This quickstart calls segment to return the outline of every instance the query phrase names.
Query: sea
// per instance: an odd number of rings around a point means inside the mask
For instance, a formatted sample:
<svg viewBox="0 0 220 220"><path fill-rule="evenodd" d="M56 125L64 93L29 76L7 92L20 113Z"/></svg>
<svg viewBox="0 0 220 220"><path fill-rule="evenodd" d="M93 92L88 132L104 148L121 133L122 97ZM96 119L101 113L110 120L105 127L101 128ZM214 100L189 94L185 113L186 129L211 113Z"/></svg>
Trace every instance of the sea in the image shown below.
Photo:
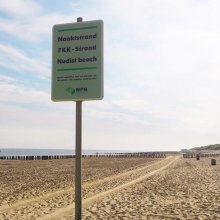
<svg viewBox="0 0 220 220"><path fill-rule="evenodd" d="M75 150L67 149L31 149L13 148L0 148L0 156L35 156L54 155L75 155ZM85 155L103 154L118 153L125 153L125 151L121 151L105 150L88 150L84 149L86 150L82 150L82 154ZM128 152L127 150L126 152Z"/></svg>

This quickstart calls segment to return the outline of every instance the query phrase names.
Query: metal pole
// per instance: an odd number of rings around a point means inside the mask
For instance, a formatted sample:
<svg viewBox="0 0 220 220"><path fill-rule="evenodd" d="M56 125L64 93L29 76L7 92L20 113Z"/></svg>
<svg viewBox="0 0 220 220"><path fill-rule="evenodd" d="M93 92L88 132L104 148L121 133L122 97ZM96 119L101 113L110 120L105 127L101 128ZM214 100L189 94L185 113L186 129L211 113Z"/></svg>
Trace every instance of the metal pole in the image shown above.
<svg viewBox="0 0 220 220"><path fill-rule="evenodd" d="M76 127L75 146L75 156L76 154L75 163L75 220L81 220L82 216L82 183L81 179L82 167L82 161L81 163L82 155L82 101L76 101ZM78 19L77 17L77 22L82 22L82 18L80 16Z"/></svg>
<svg viewBox="0 0 220 220"><path fill-rule="evenodd" d="M82 166L81 159L82 154L81 150L82 132L82 101L77 101L76 104L76 129L75 152L76 157L75 160L75 219L77 220L81 220L82 212L82 184L81 178Z"/></svg>

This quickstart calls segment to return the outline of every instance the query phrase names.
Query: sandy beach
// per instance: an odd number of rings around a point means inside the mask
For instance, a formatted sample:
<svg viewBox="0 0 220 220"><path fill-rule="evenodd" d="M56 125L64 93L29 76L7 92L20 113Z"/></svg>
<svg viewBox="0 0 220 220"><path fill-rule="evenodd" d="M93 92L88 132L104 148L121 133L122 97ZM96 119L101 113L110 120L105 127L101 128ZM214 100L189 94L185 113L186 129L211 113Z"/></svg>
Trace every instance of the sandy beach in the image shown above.
<svg viewBox="0 0 220 220"><path fill-rule="evenodd" d="M220 158L217 158L217 166L211 166L211 158L202 158L198 161L194 158L188 159L184 159L179 156L169 156L165 158L83 158L83 219L197 219L220 219ZM38 161L0 161L0 220L41 219L74 219L74 159L64 159L60 160Z"/></svg>

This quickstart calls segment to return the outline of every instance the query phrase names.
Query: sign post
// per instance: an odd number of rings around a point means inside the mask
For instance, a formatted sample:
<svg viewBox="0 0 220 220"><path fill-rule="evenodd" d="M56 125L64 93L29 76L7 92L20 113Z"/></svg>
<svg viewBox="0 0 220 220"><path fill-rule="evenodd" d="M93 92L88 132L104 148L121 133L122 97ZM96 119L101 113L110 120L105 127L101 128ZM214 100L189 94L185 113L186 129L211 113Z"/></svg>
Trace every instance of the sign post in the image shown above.
<svg viewBox="0 0 220 220"><path fill-rule="evenodd" d="M81 178L82 174L82 161L81 163L82 155L82 101L76 101L76 125L75 144L75 219L77 220L81 220L82 212L82 182Z"/></svg>
<svg viewBox="0 0 220 220"><path fill-rule="evenodd" d="M75 145L75 219L77 220L81 220L82 218L82 179L81 181L82 173L82 128L82 101L76 101L76 122ZM80 18L77 18L77 22L82 22L82 18L78 17Z"/></svg>
<svg viewBox="0 0 220 220"><path fill-rule="evenodd" d="M81 17L77 18L77 23L54 25L53 30L52 62L52 93L51 97L53 101L76 101L76 116L75 151L76 160L75 161L75 220L81 220L82 216L82 182L81 178L82 168L82 161L81 163L82 155L82 101L91 100L99 100L103 98L103 22L102 20L83 22Z"/></svg>

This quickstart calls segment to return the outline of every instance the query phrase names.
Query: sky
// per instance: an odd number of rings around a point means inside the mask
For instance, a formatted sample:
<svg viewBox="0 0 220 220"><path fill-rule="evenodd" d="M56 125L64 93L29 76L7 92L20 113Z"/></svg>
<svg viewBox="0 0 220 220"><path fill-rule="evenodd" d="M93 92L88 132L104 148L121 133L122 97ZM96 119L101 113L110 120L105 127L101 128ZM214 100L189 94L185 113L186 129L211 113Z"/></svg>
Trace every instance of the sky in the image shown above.
<svg viewBox="0 0 220 220"><path fill-rule="evenodd" d="M78 17L83 17L83 21L98 20L104 20L104 100L83 102L83 126L82 141L83 149L138 151L154 151L177 150L220 143L220 37L220 0L139 0L135 1L129 0L16 0L6 1L0 0L0 148L57 148L70 149L75 148L75 102L51 102L52 25L75 22Z"/></svg>

